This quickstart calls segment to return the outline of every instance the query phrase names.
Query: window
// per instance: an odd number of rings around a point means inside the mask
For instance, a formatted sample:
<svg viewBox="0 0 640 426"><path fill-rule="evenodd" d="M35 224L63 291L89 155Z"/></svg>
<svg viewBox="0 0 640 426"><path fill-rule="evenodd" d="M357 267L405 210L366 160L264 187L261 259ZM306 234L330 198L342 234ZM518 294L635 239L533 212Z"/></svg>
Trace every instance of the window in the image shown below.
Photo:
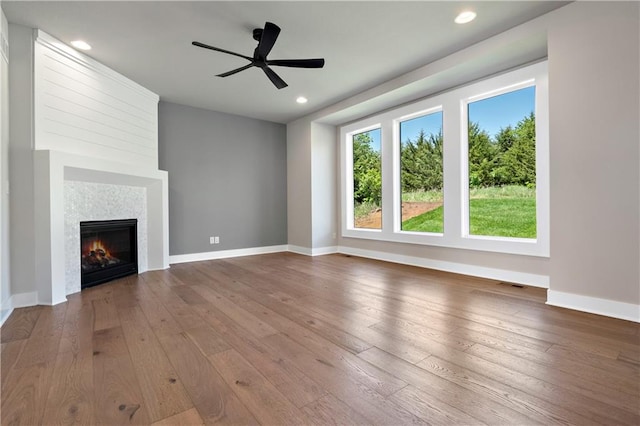
<svg viewBox="0 0 640 426"><path fill-rule="evenodd" d="M468 123L469 213L469 235L476 235L506 237L536 238L536 218L535 109L535 86L531 86L468 103Z"/></svg>
<svg viewBox="0 0 640 426"><path fill-rule="evenodd" d="M382 191L382 177L380 135L380 128L352 135L353 177L353 227L367 229L382 229L382 211L381 207Z"/></svg>
<svg viewBox="0 0 640 426"><path fill-rule="evenodd" d="M440 233L444 232L443 154L442 110L428 114L419 116L399 123L401 203L401 231Z"/></svg>
<svg viewBox="0 0 640 426"><path fill-rule="evenodd" d="M539 256L549 256L549 216L547 63L541 62L378 114L341 128L341 168L342 236L349 237Z"/></svg>

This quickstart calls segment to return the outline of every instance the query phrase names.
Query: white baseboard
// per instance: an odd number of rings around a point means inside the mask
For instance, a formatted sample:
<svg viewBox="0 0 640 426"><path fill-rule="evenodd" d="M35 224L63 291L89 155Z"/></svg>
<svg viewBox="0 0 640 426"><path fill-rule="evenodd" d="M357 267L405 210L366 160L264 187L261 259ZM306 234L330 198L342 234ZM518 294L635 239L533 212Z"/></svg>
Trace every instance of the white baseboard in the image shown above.
<svg viewBox="0 0 640 426"><path fill-rule="evenodd" d="M312 256L317 256L331 254L335 254L339 252L337 246L329 246L331 247L326 247L316 248L312 249Z"/></svg>
<svg viewBox="0 0 640 426"><path fill-rule="evenodd" d="M170 265L165 266L167 267L155 268L149 268L144 271L138 271L138 274L140 274L144 272L151 271L158 271L170 269Z"/></svg>
<svg viewBox="0 0 640 426"><path fill-rule="evenodd" d="M43 303L39 301L37 304L41 305L50 306L54 306L63 303L67 302L66 294L64 297L51 302L47 302ZM31 305L26 305L29 306L33 306Z"/></svg>
<svg viewBox="0 0 640 426"><path fill-rule="evenodd" d="M288 245L288 251L299 254L309 256L317 256L338 253L338 248L339 247L335 246L316 248L310 248L293 245Z"/></svg>
<svg viewBox="0 0 640 426"><path fill-rule="evenodd" d="M21 293L15 294L10 297L4 301L0 313L0 325L2 325L10 315L14 309L24 307L33 306L37 305L37 292L28 292L26 293Z"/></svg>
<svg viewBox="0 0 640 426"><path fill-rule="evenodd" d="M182 255L170 255L170 264L185 263L190 262L221 259L271 253L284 252L289 252L309 256L315 256L338 253L338 247L325 247L312 249L305 247L293 245L281 245L277 246L272 246L230 250L188 254Z"/></svg>
<svg viewBox="0 0 640 426"><path fill-rule="evenodd" d="M421 267L503 281L544 288L549 288L549 277L541 275L442 261L342 246L334 247L327 247L314 249L292 245L271 246L170 256L170 264L274 253L287 251L308 256L315 256L335 253L339 253L408 265ZM640 323L640 305L556 291L548 289L547 304L549 305L602 315ZM27 292L13 295L3 303L0 312L0 326L4 323L15 308L38 305L37 292Z"/></svg>
<svg viewBox="0 0 640 426"><path fill-rule="evenodd" d="M549 290L546 303L549 305L581 311L616 318L640 323L640 305L633 304L606 299L597 298L570 293Z"/></svg>
<svg viewBox="0 0 640 426"><path fill-rule="evenodd" d="M289 244L287 247L287 251L294 253L308 256L312 256L312 249L310 248L293 245Z"/></svg>
<svg viewBox="0 0 640 426"><path fill-rule="evenodd" d="M361 249L349 247L339 246L337 251L340 253L379 260L408 265L467 275L536 287L545 288L549 288L549 278L548 276L472 265L408 256L392 253Z"/></svg>
<svg viewBox="0 0 640 426"><path fill-rule="evenodd" d="M9 300L13 309L23 307L33 306L38 304L37 292L28 292L26 293L20 293L12 295Z"/></svg>
<svg viewBox="0 0 640 426"><path fill-rule="evenodd" d="M544 275L534 274L458 263L401 255L392 253L369 250L340 246L329 247L313 249L294 245L289 245L289 251L295 253L303 255L312 256L339 253L408 265L421 267L455 273L508 282L549 289L549 277Z"/></svg>
<svg viewBox="0 0 640 426"><path fill-rule="evenodd" d="M10 315L13 311L13 309L4 309L0 310L0 326L2 326L6 320Z"/></svg>
<svg viewBox="0 0 640 426"><path fill-rule="evenodd" d="M288 245L280 245L276 246L271 246L240 249L226 250L178 255L169 255L169 263L173 264L200 261L222 259L227 258L247 256L288 251Z"/></svg>

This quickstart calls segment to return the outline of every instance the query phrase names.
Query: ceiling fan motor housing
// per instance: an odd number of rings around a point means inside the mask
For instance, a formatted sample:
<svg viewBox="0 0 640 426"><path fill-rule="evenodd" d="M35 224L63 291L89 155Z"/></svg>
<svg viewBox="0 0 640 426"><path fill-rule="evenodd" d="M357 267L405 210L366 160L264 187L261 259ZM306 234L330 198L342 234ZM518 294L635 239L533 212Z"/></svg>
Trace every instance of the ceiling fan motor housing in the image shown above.
<svg viewBox="0 0 640 426"><path fill-rule="evenodd" d="M253 39L259 42L261 39L263 33L263 29L261 28L255 28L257 29L253 29Z"/></svg>
<svg viewBox="0 0 640 426"><path fill-rule="evenodd" d="M254 51L252 58L248 56L195 41L192 42L193 45L243 58L249 61L249 64L221 74L216 75L219 77L228 77L252 67L257 67L262 69L272 83L279 89L287 87L287 83L271 69L269 65L298 68L322 68L324 65L324 58L310 59L296 59L274 60L268 60L267 57L277 39L281 29L276 25L270 22L266 22L264 28L259 28L253 29L252 35L254 40L258 41L258 44Z"/></svg>

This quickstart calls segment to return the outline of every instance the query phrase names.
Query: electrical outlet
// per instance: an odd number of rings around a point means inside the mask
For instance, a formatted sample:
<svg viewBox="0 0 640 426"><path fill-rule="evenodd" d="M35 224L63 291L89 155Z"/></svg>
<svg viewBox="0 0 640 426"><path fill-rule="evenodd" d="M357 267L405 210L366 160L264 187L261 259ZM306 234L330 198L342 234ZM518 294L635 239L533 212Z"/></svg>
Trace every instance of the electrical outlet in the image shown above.
<svg viewBox="0 0 640 426"><path fill-rule="evenodd" d="M219 244L220 240L219 236L215 236L214 239L214 244Z"/></svg>
<svg viewBox="0 0 640 426"><path fill-rule="evenodd" d="M215 241L215 237L211 236L210 239L210 244L214 244L216 243Z"/></svg>

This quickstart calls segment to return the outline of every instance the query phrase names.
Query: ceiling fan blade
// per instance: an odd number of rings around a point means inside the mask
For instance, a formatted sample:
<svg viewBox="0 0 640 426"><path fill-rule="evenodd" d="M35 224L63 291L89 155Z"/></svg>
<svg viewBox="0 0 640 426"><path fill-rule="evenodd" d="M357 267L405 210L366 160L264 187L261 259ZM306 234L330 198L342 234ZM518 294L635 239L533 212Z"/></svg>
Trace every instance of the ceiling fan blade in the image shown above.
<svg viewBox="0 0 640 426"><path fill-rule="evenodd" d="M261 38L258 45L256 49L256 54L258 58L265 59L273 47L276 41L281 30L278 26L270 22L266 22L262 34Z"/></svg>
<svg viewBox="0 0 640 426"><path fill-rule="evenodd" d="M253 58L237 53L230 51L224 49L218 48L201 43L201 42L194 41L191 43L195 46L225 53L239 57L246 59L253 62Z"/></svg>
<svg viewBox="0 0 640 426"><path fill-rule="evenodd" d="M252 63L247 65L230 71L221 74L215 75L218 77L227 77L254 66L254 64Z"/></svg>
<svg viewBox="0 0 640 426"><path fill-rule="evenodd" d="M288 86L286 82L285 82L272 70L268 67L264 67L263 70L267 76L275 86L279 89L280 89L284 88Z"/></svg>
<svg viewBox="0 0 640 426"><path fill-rule="evenodd" d="M286 67L307 68L322 68L325 62L324 59L293 59L289 60L266 60L267 65L282 66Z"/></svg>

